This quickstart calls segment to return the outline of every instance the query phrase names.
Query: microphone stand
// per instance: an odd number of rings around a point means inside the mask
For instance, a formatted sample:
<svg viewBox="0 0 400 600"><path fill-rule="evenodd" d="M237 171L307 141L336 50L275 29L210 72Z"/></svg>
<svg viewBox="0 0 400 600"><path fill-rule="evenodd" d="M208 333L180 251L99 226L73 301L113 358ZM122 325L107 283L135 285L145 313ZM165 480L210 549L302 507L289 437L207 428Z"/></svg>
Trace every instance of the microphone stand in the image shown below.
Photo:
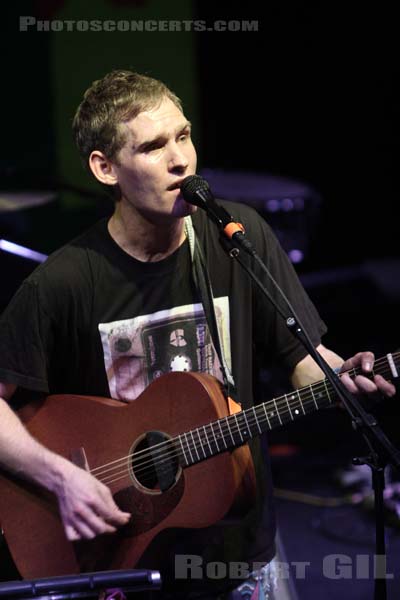
<svg viewBox="0 0 400 600"><path fill-rule="evenodd" d="M250 241L245 237L243 227L239 224L234 224L231 216L226 212L224 208L212 202L207 207L200 205L225 234L221 235L222 245L230 257L236 259L285 321L287 326L292 333L303 345L321 369L350 416L354 430L361 432L369 449L369 456L353 459L353 463L358 465L365 464L371 468L375 503L375 517L376 551L374 565L374 600L387 600L386 577L386 554L383 503L385 482L384 475L384 470L388 463L400 468L400 451L396 449L383 432L373 415L365 411L358 399L347 390L336 373L315 348L310 338L290 302L266 266L258 255ZM283 300L286 311L277 303L263 284L250 265L242 260L240 249L253 258L267 276ZM236 229L232 229L227 233L226 226L237 225Z"/></svg>

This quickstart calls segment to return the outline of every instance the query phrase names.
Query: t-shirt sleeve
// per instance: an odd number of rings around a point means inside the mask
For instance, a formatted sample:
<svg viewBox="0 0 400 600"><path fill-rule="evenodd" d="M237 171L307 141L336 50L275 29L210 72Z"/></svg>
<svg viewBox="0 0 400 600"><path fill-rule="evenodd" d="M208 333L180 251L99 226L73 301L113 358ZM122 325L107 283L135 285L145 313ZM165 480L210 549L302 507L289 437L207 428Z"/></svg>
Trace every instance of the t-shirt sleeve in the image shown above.
<svg viewBox="0 0 400 600"><path fill-rule="evenodd" d="M51 322L40 299L39 288L35 281L26 280L21 286L3 313L0 318L0 380L7 383L12 383L20 387L39 392L49 393L48 377L48 364L53 345L53 338Z"/></svg>
<svg viewBox="0 0 400 600"><path fill-rule="evenodd" d="M268 224L252 209L247 209L244 218L249 239L255 243L257 251L263 261L293 307L304 329L309 335L314 346L318 345L328 329L322 320L300 281L288 257ZM289 330L285 321L260 290L256 289L254 293L255 323L254 335L258 348L263 348L269 356L274 356L290 373L299 361L307 355L307 351L302 344ZM291 316L290 310L269 278L258 268L257 273L271 295L281 308L285 315Z"/></svg>

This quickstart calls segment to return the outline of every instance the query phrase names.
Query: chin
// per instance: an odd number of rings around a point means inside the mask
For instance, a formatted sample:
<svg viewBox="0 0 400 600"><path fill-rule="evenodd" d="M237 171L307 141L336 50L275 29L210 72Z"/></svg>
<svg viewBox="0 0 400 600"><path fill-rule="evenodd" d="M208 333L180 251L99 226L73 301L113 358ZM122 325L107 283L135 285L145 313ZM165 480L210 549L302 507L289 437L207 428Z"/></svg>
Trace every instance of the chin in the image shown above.
<svg viewBox="0 0 400 600"><path fill-rule="evenodd" d="M172 211L172 215L178 218L184 217L193 214L197 211L197 206L187 203L182 197L178 197L176 203L175 203Z"/></svg>

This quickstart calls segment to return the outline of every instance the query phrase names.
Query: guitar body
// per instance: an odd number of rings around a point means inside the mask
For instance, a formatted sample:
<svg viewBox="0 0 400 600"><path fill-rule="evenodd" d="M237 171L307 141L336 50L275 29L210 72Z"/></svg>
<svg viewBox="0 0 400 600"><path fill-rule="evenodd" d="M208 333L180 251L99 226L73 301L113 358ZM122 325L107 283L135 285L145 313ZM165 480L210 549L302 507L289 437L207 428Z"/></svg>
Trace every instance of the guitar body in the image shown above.
<svg viewBox="0 0 400 600"><path fill-rule="evenodd" d="M136 473L129 456L137 450L147 431L158 431L172 437L228 415L227 404L218 381L211 376L195 373L171 373L153 382L139 398L128 405L111 399L70 395L49 396L26 424L30 432L47 447L89 469L109 486L118 505L133 515L130 523L114 534L100 536L94 540L71 543L65 537L55 497L36 486L5 474L0 474L0 521L13 558L22 576L27 579L107 569L132 568L158 533L167 528L203 528L215 523L237 505L244 514L251 505L255 489L254 469L249 448L246 444L231 452L225 452L184 469L178 468L172 485L162 492L157 485L147 486Z"/></svg>

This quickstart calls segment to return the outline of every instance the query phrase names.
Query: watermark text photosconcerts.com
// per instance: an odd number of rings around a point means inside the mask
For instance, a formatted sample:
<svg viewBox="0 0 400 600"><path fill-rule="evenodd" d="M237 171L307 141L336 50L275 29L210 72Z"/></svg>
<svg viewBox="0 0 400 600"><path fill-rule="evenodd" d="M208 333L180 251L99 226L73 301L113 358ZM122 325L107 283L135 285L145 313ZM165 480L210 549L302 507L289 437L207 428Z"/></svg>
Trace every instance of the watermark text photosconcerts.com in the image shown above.
<svg viewBox="0 0 400 600"><path fill-rule="evenodd" d="M19 16L19 31L24 32L28 31L53 32L166 32L258 32L259 28L258 20L218 20L209 22L204 20L102 20L93 19L95 20L60 20L56 19L48 20L39 20L32 16Z"/></svg>

